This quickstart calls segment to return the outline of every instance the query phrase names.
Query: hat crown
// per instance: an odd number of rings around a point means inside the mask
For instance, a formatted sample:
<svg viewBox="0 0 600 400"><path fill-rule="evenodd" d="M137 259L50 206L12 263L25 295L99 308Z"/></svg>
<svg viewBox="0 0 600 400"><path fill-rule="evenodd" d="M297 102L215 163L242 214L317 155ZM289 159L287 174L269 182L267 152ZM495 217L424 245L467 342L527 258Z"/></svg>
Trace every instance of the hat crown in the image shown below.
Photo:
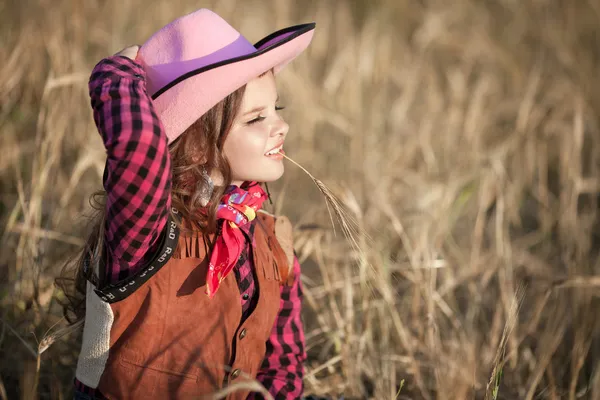
<svg viewBox="0 0 600 400"><path fill-rule="evenodd" d="M138 60L147 72L147 84L148 92L152 95L168 84L186 73L233 58L250 54L256 51L255 47L235 29L217 14L207 9L201 9L179 18L167 25L151 36L141 48L138 55Z"/></svg>

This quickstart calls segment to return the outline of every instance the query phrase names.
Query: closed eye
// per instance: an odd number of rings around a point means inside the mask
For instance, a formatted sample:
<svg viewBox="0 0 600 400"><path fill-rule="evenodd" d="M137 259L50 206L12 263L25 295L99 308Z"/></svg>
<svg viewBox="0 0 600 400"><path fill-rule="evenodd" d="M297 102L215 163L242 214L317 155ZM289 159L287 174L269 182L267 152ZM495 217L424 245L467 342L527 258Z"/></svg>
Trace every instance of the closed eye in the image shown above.
<svg viewBox="0 0 600 400"><path fill-rule="evenodd" d="M260 122L265 119L267 118L263 116L260 116L260 115L255 118L247 122L248 125L254 124Z"/></svg>
<svg viewBox="0 0 600 400"><path fill-rule="evenodd" d="M247 122L248 125L251 125L262 121L267 118L265 116L260 115L255 118ZM280 111L285 109L285 107L283 106L275 106L275 111Z"/></svg>

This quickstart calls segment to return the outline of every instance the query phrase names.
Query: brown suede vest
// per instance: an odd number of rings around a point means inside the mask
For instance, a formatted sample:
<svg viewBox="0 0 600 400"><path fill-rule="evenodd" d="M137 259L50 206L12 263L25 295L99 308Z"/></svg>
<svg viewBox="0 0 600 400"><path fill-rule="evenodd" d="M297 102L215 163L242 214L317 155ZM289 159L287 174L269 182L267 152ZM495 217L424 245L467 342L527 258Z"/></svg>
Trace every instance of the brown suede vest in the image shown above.
<svg viewBox="0 0 600 400"><path fill-rule="evenodd" d="M148 281L124 300L110 305L114 314L114 321L110 333L110 349L108 359L98 387L103 395L111 399L175 399L202 398L232 383L255 377L265 355L266 345L280 306L280 283L288 281L289 262L275 235L275 218L267 214L259 213L254 235L254 247L252 253L255 270L255 282L260 293L256 307L249 317L241 324L242 309L240 292L233 271L223 280L214 298L210 300L205 293L205 280L208 262L205 242L199 234L187 238L182 234L172 258ZM226 399L245 399L248 391L238 391L229 395Z"/></svg>

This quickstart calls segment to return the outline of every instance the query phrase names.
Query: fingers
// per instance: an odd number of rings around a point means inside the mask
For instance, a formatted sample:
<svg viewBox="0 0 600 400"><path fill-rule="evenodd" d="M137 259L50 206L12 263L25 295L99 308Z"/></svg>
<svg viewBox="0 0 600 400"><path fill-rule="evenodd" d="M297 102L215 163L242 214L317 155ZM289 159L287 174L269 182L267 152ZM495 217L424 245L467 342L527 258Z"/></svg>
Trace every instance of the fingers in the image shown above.
<svg viewBox="0 0 600 400"><path fill-rule="evenodd" d="M133 60L135 60L135 59L140 48L140 46L136 45L132 45L134 46L130 46L123 49L117 53L115 54L118 55L123 56Z"/></svg>

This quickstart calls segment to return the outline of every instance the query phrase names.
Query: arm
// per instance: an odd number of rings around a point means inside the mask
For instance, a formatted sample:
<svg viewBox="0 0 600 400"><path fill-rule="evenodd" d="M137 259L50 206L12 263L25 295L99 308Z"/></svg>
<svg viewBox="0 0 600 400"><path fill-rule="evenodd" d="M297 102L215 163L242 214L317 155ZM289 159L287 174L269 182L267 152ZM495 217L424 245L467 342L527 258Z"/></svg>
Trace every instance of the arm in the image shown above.
<svg viewBox="0 0 600 400"><path fill-rule="evenodd" d="M125 278L136 271L151 259L167 220L170 203L171 167L166 135L146 89L145 74L141 66L128 58L116 55L103 60L95 67L90 78L89 90L95 123L102 138L108 156L102 182L107 194L105 228L105 249L107 254L104 272L100 277L101 283L111 283Z"/></svg>
<svg viewBox="0 0 600 400"><path fill-rule="evenodd" d="M300 399L303 392L303 378L304 372L303 363L306 359L304 330L301 318L301 309L303 292L300 277L300 265L296 257L294 257L294 280L292 286L282 286L281 291L280 309L270 337L267 342L265 358L257 375L256 379L263 384L276 400ZM256 394L249 397L251 399L261 397Z"/></svg>

